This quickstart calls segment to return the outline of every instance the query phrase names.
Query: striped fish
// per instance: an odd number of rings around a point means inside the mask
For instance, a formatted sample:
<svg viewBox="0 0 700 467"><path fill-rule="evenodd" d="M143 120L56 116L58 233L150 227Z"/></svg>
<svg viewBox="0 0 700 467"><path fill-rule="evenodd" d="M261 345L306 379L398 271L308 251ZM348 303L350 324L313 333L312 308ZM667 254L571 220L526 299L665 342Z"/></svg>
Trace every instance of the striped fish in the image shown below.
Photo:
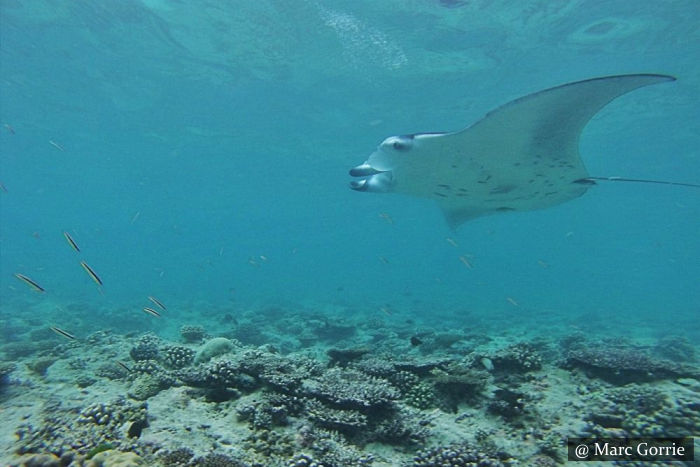
<svg viewBox="0 0 700 467"><path fill-rule="evenodd" d="M86 262L82 261L80 263L81 265L91 278L99 285L103 285L103 282L90 266L86 264Z"/></svg>
<svg viewBox="0 0 700 467"><path fill-rule="evenodd" d="M50 329L59 335L72 340L75 340L76 338L75 336L55 326L51 326Z"/></svg>
<svg viewBox="0 0 700 467"><path fill-rule="evenodd" d="M67 231L64 231L63 234L69 244L76 252L80 252L80 250L76 243Z"/></svg>
<svg viewBox="0 0 700 467"><path fill-rule="evenodd" d="M153 308L145 307L144 306L143 311L156 317L161 317L160 313Z"/></svg>
<svg viewBox="0 0 700 467"><path fill-rule="evenodd" d="M15 273L15 277L16 277L31 287L35 290L39 292L45 292L45 289L40 286L34 281L24 275L19 273Z"/></svg>

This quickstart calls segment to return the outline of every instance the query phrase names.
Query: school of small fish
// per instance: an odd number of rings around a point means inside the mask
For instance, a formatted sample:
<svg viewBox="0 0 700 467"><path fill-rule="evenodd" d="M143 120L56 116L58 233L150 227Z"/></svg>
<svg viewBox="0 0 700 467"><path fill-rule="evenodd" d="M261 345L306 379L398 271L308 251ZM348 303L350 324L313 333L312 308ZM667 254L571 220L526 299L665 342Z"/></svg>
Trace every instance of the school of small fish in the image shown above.
<svg viewBox="0 0 700 467"><path fill-rule="evenodd" d="M88 265L85 261L81 260L79 263L88 275L97 285L101 293L101 287L104 285L102 280L92 267ZM37 292L44 293L45 289L32 279L25 275L20 273L15 273L15 277ZM71 340L76 340L76 336L65 330L57 326L52 325L49 328L58 335ZM75 252L80 253L81 250L77 243L68 231L64 231L63 235L68 244ZM166 306L159 300L153 296L149 296L146 298L162 311L166 311ZM160 312L151 307L144 307L143 311L155 317L161 317ZM117 363L127 371L131 371L126 365L121 362L117 361Z"/></svg>

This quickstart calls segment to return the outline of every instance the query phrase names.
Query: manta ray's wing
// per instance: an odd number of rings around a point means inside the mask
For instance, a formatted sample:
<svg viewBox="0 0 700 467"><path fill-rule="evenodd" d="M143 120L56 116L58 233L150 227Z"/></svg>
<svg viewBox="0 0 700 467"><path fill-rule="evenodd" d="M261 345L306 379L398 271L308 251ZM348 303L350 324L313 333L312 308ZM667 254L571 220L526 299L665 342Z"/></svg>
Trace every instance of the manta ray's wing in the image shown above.
<svg viewBox="0 0 700 467"><path fill-rule="evenodd" d="M676 79L667 75L636 74L596 78L555 87L517 99L491 112L472 126L454 133L422 134L387 138L362 166L358 167L352 175L368 175L379 189L373 190L371 183L365 185L367 191L394 191L438 200L449 224L454 228L470 219L495 212L538 209L558 204L582 195L592 182L584 180L589 176L578 153L579 137L587 122L604 106L617 97L640 87ZM362 183L356 182L355 189L363 189Z"/></svg>

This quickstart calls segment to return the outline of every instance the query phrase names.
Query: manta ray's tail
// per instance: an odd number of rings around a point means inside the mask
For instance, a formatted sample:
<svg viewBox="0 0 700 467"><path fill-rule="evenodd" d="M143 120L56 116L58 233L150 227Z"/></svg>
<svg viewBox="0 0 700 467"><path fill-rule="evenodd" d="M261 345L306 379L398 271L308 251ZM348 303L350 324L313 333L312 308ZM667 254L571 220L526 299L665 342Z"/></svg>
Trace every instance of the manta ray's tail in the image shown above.
<svg viewBox="0 0 700 467"><path fill-rule="evenodd" d="M595 184L596 181L616 181L629 182L650 183L670 185L683 186L689 187L700 188L700 184L684 183L680 182L664 181L657 180L639 179L635 179L619 177L587 177L582 179L576 180L576 183L587 184Z"/></svg>

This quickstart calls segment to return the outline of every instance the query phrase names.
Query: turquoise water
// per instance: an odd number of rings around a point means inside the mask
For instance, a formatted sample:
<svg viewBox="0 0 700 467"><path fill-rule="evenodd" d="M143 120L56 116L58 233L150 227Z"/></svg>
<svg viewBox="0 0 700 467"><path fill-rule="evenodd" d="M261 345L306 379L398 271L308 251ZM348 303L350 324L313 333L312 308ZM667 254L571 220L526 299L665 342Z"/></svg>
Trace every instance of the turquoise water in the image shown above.
<svg viewBox="0 0 700 467"><path fill-rule="evenodd" d="M349 190L347 170L363 161L387 135L460 129L514 98L559 84L604 75L643 72L673 74L679 81L641 89L615 100L591 121L581 139L581 154L591 174L700 183L698 97L700 93L699 4L694 1L638 2L617 1L543 2L397 0L192 2L157 1L65 2L1 0L0 33L0 180L7 191L0 192L0 299L5 322L28 318L84 335L103 328L102 313L120 313L114 329L172 333L183 323L214 321L217 314L269 306L306 307L342 315L391 308L398 320L410 315L438 323L445 316L507 328L509 322L532 329L571 325L595 334L684 334L697 340L700 299L700 189L602 182L583 197L547 210L483 217L451 232L434 202L402 196L359 193ZM156 322L141 311L153 294L174 311L171 323ZM12 276L24 273L47 291L40 295ZM79 263L87 262L105 283L99 289ZM67 230L82 250L74 252L62 235ZM466 254L473 267L468 269L458 258Z"/></svg>

